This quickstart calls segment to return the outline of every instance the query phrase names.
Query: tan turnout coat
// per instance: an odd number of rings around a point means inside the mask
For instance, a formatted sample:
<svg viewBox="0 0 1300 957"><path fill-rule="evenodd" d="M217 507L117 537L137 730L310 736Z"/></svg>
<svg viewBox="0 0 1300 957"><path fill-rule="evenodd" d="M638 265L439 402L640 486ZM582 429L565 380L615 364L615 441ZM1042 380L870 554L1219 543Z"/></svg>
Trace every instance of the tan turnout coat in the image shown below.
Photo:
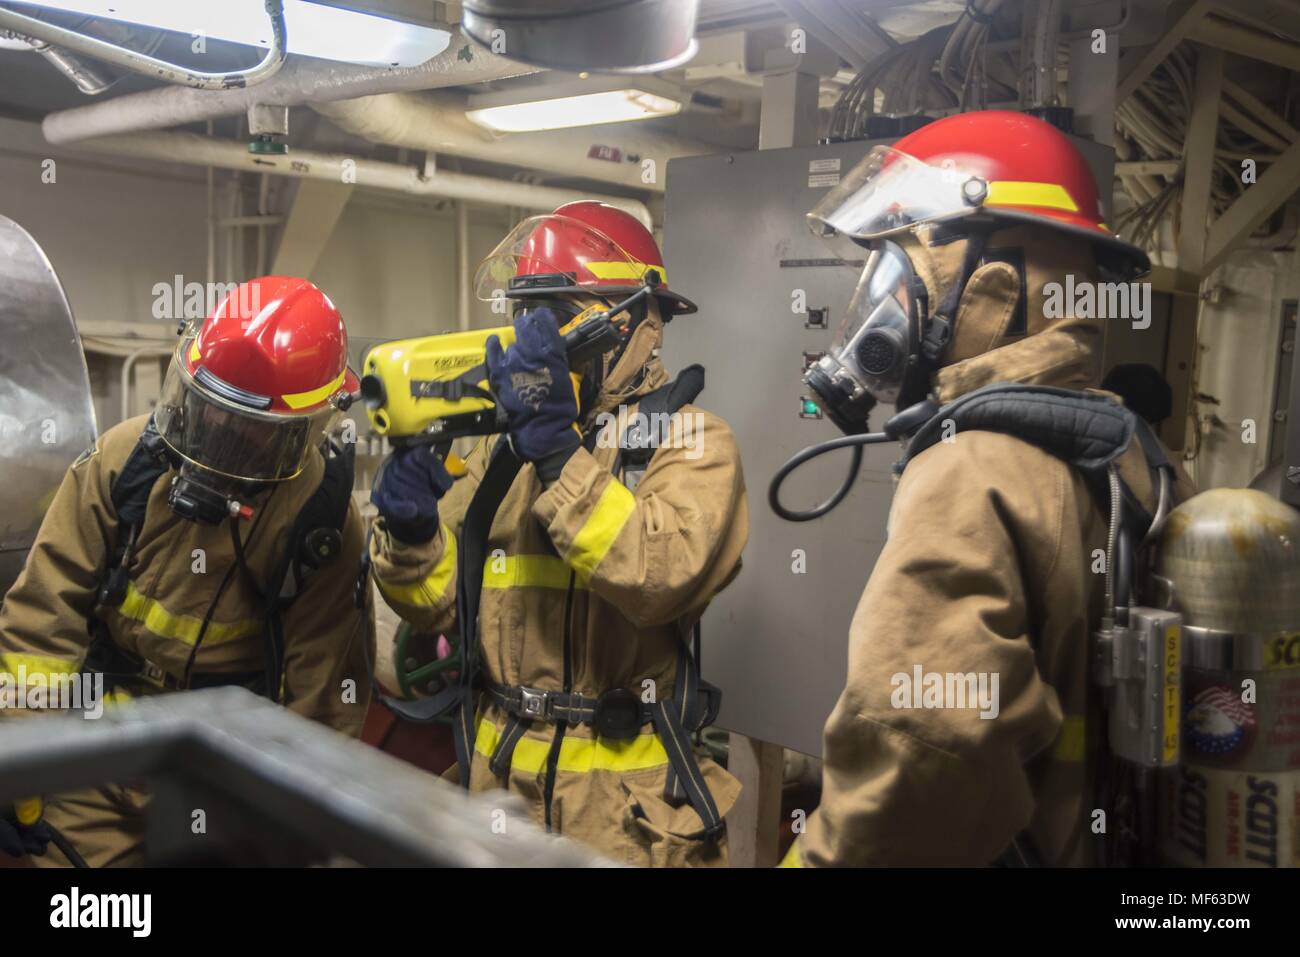
<svg viewBox="0 0 1300 957"><path fill-rule="evenodd" d="M248 673L264 669L261 604L237 570L228 527L188 522L170 511L166 501L172 473L167 471L154 484L135 551L126 601L102 616L110 637L119 646L179 680L201 632L205 633L193 665L193 674ZM0 605L0 672L57 675L78 672L89 646L88 625L102 574L115 547L118 527L109 492L148 420L142 415L111 428L69 468L48 510L24 569ZM354 504L345 522L343 550L336 562L307 577L303 592L283 616L285 643L283 695L288 708L352 736L359 735L371 692L365 655L372 639L372 614L356 610L352 595L365 544L361 521ZM139 861L141 791L115 786L50 801L46 818L62 829L93 865ZM320 483L325 461L316 454L299 476L276 486L258 500L256 517L243 528L246 556L254 577L263 582L282 554L296 516ZM113 697L158 693L162 689L145 682L132 682ZM0 710L0 720L32 712ZM44 862L61 863L61 856L52 850Z"/></svg>
<svg viewBox="0 0 1300 957"><path fill-rule="evenodd" d="M679 642L716 593L736 574L747 535L746 500L739 453L730 429L721 419L690 404L680 411L689 435L658 447L633 493L611 473L620 436L616 410L622 405L635 415L637 398L667 381L667 374L653 353L662 330L656 319L641 325L588 416L611 412L594 453L579 448L552 487L544 489L532 466L525 464L502 503L490 530L480 612L480 657L484 679L497 684L562 691L567 621L574 692L594 697L610 689L627 688L642 697L648 688L661 700L674 696ZM636 739L624 743L594 737L590 725L568 726L561 742L549 818L551 830L588 843L619 862L643 865L691 865L724 863L724 845L711 848L697 838L702 821L688 802L667 801L663 795L669 757L648 723ZM399 615L425 629L444 631L455 628L456 550L465 511L486 467L490 438L468 458L469 470L440 502L441 532L425 546L407 546L390 537L381 518L376 525L370 553L380 591ZM481 697L470 779L471 790L505 789L522 797L536 822L545 824L544 787L556 725L535 721L516 746L508 773L497 777L486 761L506 725L506 713ZM721 815L727 813L739 790L735 779L709 759L699 763Z"/></svg>

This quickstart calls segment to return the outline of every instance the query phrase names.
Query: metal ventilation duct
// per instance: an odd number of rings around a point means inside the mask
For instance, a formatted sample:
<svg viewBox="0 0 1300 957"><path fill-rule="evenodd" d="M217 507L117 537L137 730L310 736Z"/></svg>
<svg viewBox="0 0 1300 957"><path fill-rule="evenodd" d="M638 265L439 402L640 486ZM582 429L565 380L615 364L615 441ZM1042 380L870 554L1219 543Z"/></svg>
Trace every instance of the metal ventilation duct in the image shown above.
<svg viewBox="0 0 1300 957"><path fill-rule="evenodd" d="M15 222L0 214L0 333L5 344L0 350L0 530L0 597L9 588L22 568L46 510L70 463L95 441L96 428L86 364L66 295L48 259L34 239Z"/></svg>
<svg viewBox="0 0 1300 957"><path fill-rule="evenodd" d="M498 54L533 65L569 71L644 72L671 69L693 59L697 46L694 36L700 0L494 0L467 0L463 6L462 29L479 43Z"/></svg>

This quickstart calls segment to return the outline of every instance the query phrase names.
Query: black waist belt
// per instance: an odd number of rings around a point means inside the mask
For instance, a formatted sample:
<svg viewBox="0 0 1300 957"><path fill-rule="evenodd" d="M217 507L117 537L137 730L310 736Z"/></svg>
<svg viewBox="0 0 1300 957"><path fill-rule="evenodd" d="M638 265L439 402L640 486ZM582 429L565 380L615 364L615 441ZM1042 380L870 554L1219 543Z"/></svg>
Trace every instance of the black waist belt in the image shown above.
<svg viewBox="0 0 1300 957"><path fill-rule="evenodd" d="M82 671L102 674L109 688L142 683L166 690L199 689L238 685L260 694L265 682L265 670L226 673L202 672L192 674L187 685L163 668L118 646L111 638L96 637L91 642Z"/></svg>
<svg viewBox="0 0 1300 957"><path fill-rule="evenodd" d="M622 688L613 689L595 697L580 694L541 690L524 686L508 686L492 684L485 689L491 700L508 713L523 719L591 725L600 736L616 739L629 739L636 736L641 726L653 720L653 706L643 704L633 692Z"/></svg>
<svg viewBox="0 0 1300 957"><path fill-rule="evenodd" d="M670 760L664 796L669 800L689 800L703 823L702 837L713 840L722 834L725 826L708 789L691 744L690 734L713 722L721 696L715 687L699 681L697 671L687 678L689 706L669 700L645 703L632 691L622 688L611 689L596 697L574 693L544 690L523 686L487 685L485 695L510 716L489 760L489 769L500 777L509 771L515 746L534 721L590 725L599 737L617 740L636 738L644 724L651 723Z"/></svg>

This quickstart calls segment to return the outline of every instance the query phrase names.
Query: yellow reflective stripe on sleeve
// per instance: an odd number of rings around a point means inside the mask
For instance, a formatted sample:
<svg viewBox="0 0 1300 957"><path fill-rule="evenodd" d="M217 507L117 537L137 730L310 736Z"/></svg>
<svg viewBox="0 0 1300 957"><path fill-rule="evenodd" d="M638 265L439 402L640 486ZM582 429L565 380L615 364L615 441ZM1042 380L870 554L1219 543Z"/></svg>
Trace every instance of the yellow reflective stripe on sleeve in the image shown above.
<svg viewBox="0 0 1300 957"><path fill-rule="evenodd" d="M1008 181L993 181L988 183L988 192L984 206L1026 206L1059 209L1072 212L1079 212L1078 207L1066 189L1061 184Z"/></svg>
<svg viewBox="0 0 1300 957"><path fill-rule="evenodd" d="M663 267L649 265L634 261L622 260L620 261L589 261L584 264L586 269L601 280L641 280L648 269L654 268L660 275L662 284L666 287L667 281L666 272Z"/></svg>
<svg viewBox="0 0 1300 957"><path fill-rule="evenodd" d="M281 396L282 401L292 409L299 409L308 407L322 402L339 389L343 384L346 373L346 369L333 381L316 389L301 393L293 394L285 394Z"/></svg>
<svg viewBox="0 0 1300 957"><path fill-rule="evenodd" d="M596 771L627 772L652 769L669 764L668 755L657 735L649 732L623 742L602 738L591 739L566 736L561 744L557 767L560 772L585 773ZM546 766L551 746L549 741L533 739L524 736L517 741L511 760L511 770L526 773L540 773ZM480 754L490 758L501 735L494 724L486 718L479 718L474 749Z"/></svg>
<svg viewBox="0 0 1300 957"><path fill-rule="evenodd" d="M601 494L590 516L575 536L567 555L567 562L581 574L589 578L604 558L635 509L634 495L620 482L611 477Z"/></svg>
<svg viewBox="0 0 1300 957"><path fill-rule="evenodd" d="M46 677L80 673L80 661L53 657L19 653L0 654L0 672L17 677L20 671L28 675L39 674Z"/></svg>
<svg viewBox="0 0 1300 957"><path fill-rule="evenodd" d="M803 864L799 850L799 843L797 839L791 845L789 849L781 861L777 866L780 868L802 868Z"/></svg>
<svg viewBox="0 0 1300 957"><path fill-rule="evenodd" d="M202 619L194 616L173 614L158 602L141 594L132 583L128 583L126 598L117 611L122 616L142 623L147 630L156 636L172 639L191 646L195 644L203 628ZM261 629L261 621L254 619L226 623L210 622L204 634L204 646L213 646L227 643L258 634Z"/></svg>
<svg viewBox="0 0 1300 957"><path fill-rule="evenodd" d="M441 525L444 543L443 555L429 575L422 581L409 584L395 584L386 582L375 575L379 588L385 597L395 602L422 608L431 607L441 602L452 580L457 564L457 545L455 536L446 525Z"/></svg>
<svg viewBox="0 0 1300 957"><path fill-rule="evenodd" d="M567 590L573 571L565 562L557 557L548 555L530 555L508 556L498 555L485 560L483 583L484 588L506 589L524 587L536 587L560 590ZM583 575L576 575L575 588L581 590L589 588Z"/></svg>
<svg viewBox="0 0 1300 957"><path fill-rule="evenodd" d="M1057 760L1069 762L1082 762L1086 755L1086 722L1083 715L1067 715L1065 717L1054 748L1054 756Z"/></svg>

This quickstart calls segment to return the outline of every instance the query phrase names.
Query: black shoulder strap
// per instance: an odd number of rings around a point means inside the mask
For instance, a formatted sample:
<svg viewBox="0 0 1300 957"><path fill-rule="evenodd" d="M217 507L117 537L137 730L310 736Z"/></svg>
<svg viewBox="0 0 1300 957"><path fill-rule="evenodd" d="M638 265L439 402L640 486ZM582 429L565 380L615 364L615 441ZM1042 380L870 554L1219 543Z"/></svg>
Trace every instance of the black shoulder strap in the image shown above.
<svg viewBox="0 0 1300 957"><path fill-rule="evenodd" d="M1138 428L1138 418L1132 411L1102 395L1042 386L1002 383L978 389L939 409L912 437L901 460L894 467L899 475L916 456L955 431L990 431L1008 434L1037 447L1087 473L1100 475L1126 450Z"/></svg>
<svg viewBox="0 0 1300 957"><path fill-rule="evenodd" d="M341 534L345 526L350 507L355 473L355 443L345 443L340 447L330 446L326 451L325 466L321 482L305 504L296 522L294 539L298 544L298 559L309 568L316 568L332 562L338 555L337 549L329 549L328 545L335 544L331 536L312 537L319 530L332 531ZM341 537L337 543L341 547Z"/></svg>
<svg viewBox="0 0 1300 957"><path fill-rule="evenodd" d="M1108 472L1117 459L1127 450L1136 434L1154 481L1159 484L1163 471L1165 480L1173 482L1173 466L1148 424L1131 410L1103 395L1021 384L996 384L975 391L941 408L916 431L895 470L900 475L912 459L951 433L966 430L992 431L1012 435L1056 457L1080 471L1094 499L1108 514L1111 506ZM1130 570L1134 567L1137 545L1152 527L1153 517L1121 478L1120 556Z"/></svg>
<svg viewBox="0 0 1300 957"><path fill-rule="evenodd" d="M119 473L110 487L110 500L120 523L125 526L139 526L143 524L149 495L158 478L169 469L169 465L160 438L151 416L144 429Z"/></svg>
<svg viewBox="0 0 1300 957"><path fill-rule="evenodd" d="M457 596L456 603L463 663L459 678L459 706L453 716L453 734L462 786L468 788L470 767L475 745L476 696L474 686L478 664L478 616L487 546L492 523L501 504L523 465L508 441L498 440L484 474L468 505L462 526L457 556Z"/></svg>
<svg viewBox="0 0 1300 957"><path fill-rule="evenodd" d="M644 471L658 446L668 435L661 434L665 416L675 413L698 397L705 385L705 371L702 365L694 364L683 369L674 380L641 397L637 404L637 415L624 431L619 444L619 455L613 470L616 475L637 474Z"/></svg>
<svg viewBox="0 0 1300 957"><path fill-rule="evenodd" d="M288 537L285 551L272 570L266 594L270 600L269 612L277 614L294 601L308 576L315 570L331 564L342 553L342 534L349 512L355 468L355 444L345 442L341 447L328 443L322 450L325 463L321 481L300 510Z"/></svg>
<svg viewBox="0 0 1300 957"><path fill-rule="evenodd" d="M125 463L110 487L110 501L118 521L113 548L99 582L96 598L96 609L120 606L126 597L131 559L137 537L145 522L148 500L153 487L170 466L166 450L151 416ZM97 631L98 618L92 615L90 628Z"/></svg>

